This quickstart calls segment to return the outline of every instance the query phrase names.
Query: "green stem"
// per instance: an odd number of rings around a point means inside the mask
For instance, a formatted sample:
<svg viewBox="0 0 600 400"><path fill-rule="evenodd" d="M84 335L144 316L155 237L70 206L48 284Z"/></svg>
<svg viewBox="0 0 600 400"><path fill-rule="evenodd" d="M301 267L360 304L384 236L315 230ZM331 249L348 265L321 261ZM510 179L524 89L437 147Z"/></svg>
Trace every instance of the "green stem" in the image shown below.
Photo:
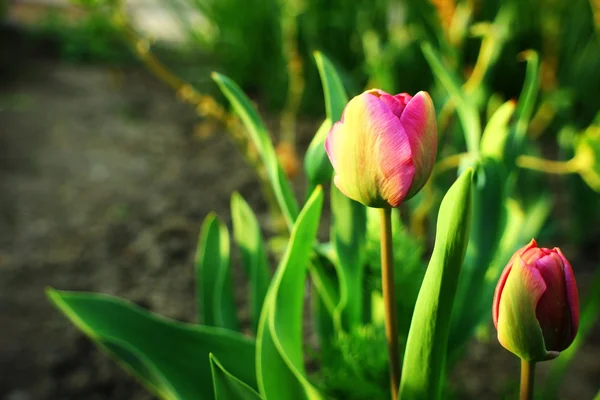
<svg viewBox="0 0 600 400"><path fill-rule="evenodd" d="M382 287L385 312L385 328L388 345L390 381L392 400L397 400L400 378L400 352L398 340L398 328L396 304L392 241L391 208L384 208L380 210L381 220L381 259Z"/></svg>
<svg viewBox="0 0 600 400"><path fill-rule="evenodd" d="M520 395L520 400L534 400L534 384L535 366L535 362L529 362L523 359L521 361L521 372Z"/></svg>

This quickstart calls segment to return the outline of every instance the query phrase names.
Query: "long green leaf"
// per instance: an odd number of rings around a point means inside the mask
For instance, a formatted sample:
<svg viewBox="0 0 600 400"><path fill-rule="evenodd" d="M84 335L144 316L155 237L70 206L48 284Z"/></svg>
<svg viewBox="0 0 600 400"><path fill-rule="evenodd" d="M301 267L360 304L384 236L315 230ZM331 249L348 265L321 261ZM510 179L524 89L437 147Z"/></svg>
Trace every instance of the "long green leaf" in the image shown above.
<svg viewBox="0 0 600 400"><path fill-rule="evenodd" d="M150 390L162 399L174 400L205 399L210 400L214 398L213 390L210 384L211 376L209 353L214 353L230 371L253 388L257 388L254 364L255 343L238 333L220 328L187 324L167 319L146 311L132 303L110 296L99 294L56 291L50 288L47 293L50 300L75 326L111 355Z"/></svg>
<svg viewBox="0 0 600 400"><path fill-rule="evenodd" d="M312 189L319 184L324 184L331 179L333 168L325 150L324 144L328 133L332 125L331 119L327 118L322 124L313 138L306 152L304 160L304 167Z"/></svg>
<svg viewBox="0 0 600 400"><path fill-rule="evenodd" d="M440 398L442 385L445 378L444 373L451 314L459 276L465 253L469 234L471 213L471 191L472 169L467 169L450 188L442 201L439 211L435 244L431 259L417 299L409 332L403 366L403 373L400 386L399 400L434 400Z"/></svg>
<svg viewBox="0 0 600 400"><path fill-rule="evenodd" d="M450 99L454 102L465 136L468 151L473 154L477 154L479 150L479 145L481 134L481 125L476 105L470 101L465 97L461 88L461 84L457 76L451 73L443 63L439 55L434 49L430 43L425 42L421 45L422 51L434 74L450 95Z"/></svg>
<svg viewBox="0 0 600 400"><path fill-rule="evenodd" d="M474 179L472 190L473 197L472 201L473 219L471 232L465 261L462 270L455 303L451 343L463 345L479 323L479 309L472 305L473 299L481 298L485 282L485 276L499 245L506 218L505 211L505 187L506 177L504 165L492 157L484 157L480 160Z"/></svg>
<svg viewBox="0 0 600 400"><path fill-rule="evenodd" d="M507 141L509 137L509 123L517 105L513 100L509 100L500 106L494 113L488 122L482 136L481 145L480 145L482 155L494 158L498 160L503 160L505 154Z"/></svg>
<svg viewBox="0 0 600 400"><path fill-rule="evenodd" d="M230 261L230 247L228 230L224 224L218 219L216 215L211 213L205 218L201 229L195 266L196 274L198 320L205 325L220 327L237 330L238 324L232 288Z"/></svg>
<svg viewBox="0 0 600 400"><path fill-rule="evenodd" d="M306 203L295 224L285 254L271 283L262 312L257 337L256 365L258 385L262 396L268 400L321 399L320 395L314 386L307 380L304 364L302 338L302 315L306 275L310 257L317 233L323 200L322 189L317 187Z"/></svg>
<svg viewBox="0 0 600 400"><path fill-rule="evenodd" d="M352 200L340 192L335 185L331 185L331 209L333 220L331 234L331 238L337 257L337 273L339 282L340 302L336 310L342 317L343 327L349 328L362 322L364 259L367 223L366 206Z"/></svg>
<svg viewBox="0 0 600 400"><path fill-rule="evenodd" d="M527 66L525 80L516 110L516 120L514 135L514 147L512 150L512 156L516 158L520 154L522 146L527 134L527 128L532 115L539 90L540 85L539 76L539 56L535 51L531 50L522 53L522 57L527 61Z"/></svg>
<svg viewBox="0 0 600 400"><path fill-rule="evenodd" d="M237 244L241 251L242 259L242 263L250 280L250 304L253 332L257 332L258 321L262 307L268 288L270 280L270 275L268 259L257 218L248 204L237 191L233 195L231 201L231 209L234 237Z"/></svg>
<svg viewBox="0 0 600 400"><path fill-rule="evenodd" d="M266 128L253 104L235 82L223 75L216 73L212 73L212 77L231 104L235 112L239 116L247 130L250 138L252 142L255 146L266 169L277 200L289 227L291 228L298 215L298 205L296 201L291 187L278 161L275 150Z"/></svg>
<svg viewBox="0 0 600 400"><path fill-rule="evenodd" d="M333 122L340 120L343 111L348 101L348 97L342 82L335 68L329 59L320 52L316 51L314 55L321 79L325 98L325 103L327 118Z"/></svg>
<svg viewBox="0 0 600 400"><path fill-rule="evenodd" d="M314 55L321 79L324 93L327 118L318 130L310 144L307 150L304 161L304 166L312 188L319 184L324 184L330 180L333 169L325 151L324 145L327 134L334 122L340 120L343 110L348 101L348 97L341 80L333 64L321 52L315 52Z"/></svg>
<svg viewBox="0 0 600 400"><path fill-rule="evenodd" d="M253 389L245 383L227 371L214 355L211 352L210 359L213 381L214 394L216 400L259 400L263 398Z"/></svg>

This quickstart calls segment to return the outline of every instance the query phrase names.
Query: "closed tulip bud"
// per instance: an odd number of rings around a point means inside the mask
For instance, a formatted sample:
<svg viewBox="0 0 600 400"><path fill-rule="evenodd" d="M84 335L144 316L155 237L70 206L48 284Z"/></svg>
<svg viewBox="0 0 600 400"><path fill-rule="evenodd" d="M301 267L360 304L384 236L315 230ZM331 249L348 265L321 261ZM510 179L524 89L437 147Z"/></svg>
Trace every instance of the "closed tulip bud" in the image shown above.
<svg viewBox="0 0 600 400"><path fill-rule="evenodd" d="M516 252L504 270L496 288L493 304L493 320L498 332L498 340L505 348L526 361L531 362L543 361L557 357L559 353L569 347L576 335L579 323L579 307L578 292L574 275L570 264L559 249L538 248L536 241L532 240L529 244Z"/></svg>
<svg viewBox="0 0 600 400"><path fill-rule="evenodd" d="M379 208L396 207L417 193L424 185L430 176L437 153L437 131L434 106L427 92L420 91L413 97L405 93L393 96L378 89L372 89L353 98L347 105L340 121L336 122L328 133L325 144L327 153L335 171L334 183L345 195L368 206Z"/></svg>

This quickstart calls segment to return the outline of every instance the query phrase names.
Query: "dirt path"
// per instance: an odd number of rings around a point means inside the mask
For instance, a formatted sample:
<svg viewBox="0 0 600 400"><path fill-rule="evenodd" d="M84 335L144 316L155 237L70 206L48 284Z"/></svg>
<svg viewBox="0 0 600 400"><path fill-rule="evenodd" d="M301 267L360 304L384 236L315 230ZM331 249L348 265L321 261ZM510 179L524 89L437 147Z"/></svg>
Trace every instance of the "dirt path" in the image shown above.
<svg viewBox="0 0 600 400"><path fill-rule="evenodd" d="M172 318L191 320L193 315L193 284L191 263L201 220L208 212L215 211L227 220L230 194L236 189L254 205L261 207L261 196L255 187L254 178L223 133L215 133L206 141L193 137L194 124L198 122L191 108L179 103L170 92L142 71L114 72L107 69L47 64L28 71L0 93L0 328L0 399L147 399L145 392L75 330L45 299L44 288L50 286L61 289L90 290L122 296Z"/></svg>

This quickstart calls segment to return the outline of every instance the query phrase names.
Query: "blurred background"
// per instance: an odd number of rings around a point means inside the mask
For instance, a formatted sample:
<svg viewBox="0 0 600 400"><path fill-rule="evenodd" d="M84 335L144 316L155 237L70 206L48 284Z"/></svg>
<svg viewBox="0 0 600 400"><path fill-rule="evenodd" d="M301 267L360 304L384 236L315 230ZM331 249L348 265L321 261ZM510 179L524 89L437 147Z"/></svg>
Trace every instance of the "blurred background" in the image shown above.
<svg viewBox="0 0 600 400"><path fill-rule="evenodd" d="M419 46L424 39L434 44L454 71L466 79L465 93L481 100L483 113L506 100L520 97L527 66L518 59L522 51L534 49L541 59L540 92L527 134L539 144L538 154L552 160L570 160L579 134L600 120L600 0L406 0L0 0L0 398L10 400L47 399L147 399L152 397L100 352L49 305L43 292L46 287L93 291L118 295L171 318L190 322L195 311L192 263L200 222L212 210L229 223L229 198L236 189L248 200L260 219L267 237L277 232L251 162L241 154L236 138L227 131L226 105L209 75L214 70L233 78L255 102L270 127L282 164L301 197L307 184L299 171L303 154L324 117L323 93L312 53L319 49L335 64L350 95L375 86L394 93L430 90L435 101L443 96ZM597 288L600 265L600 198L579 175L533 175L523 192L542 189L551 194L550 213L539 240L541 246L561 247L574 266L582 298ZM488 334L470 344L466 358L458 364L450 380L457 398L499 398L517 383L518 362ZM565 399L591 399L600 388L600 327L597 321L568 371L557 397ZM439 159L465 147L459 139L448 139L439 152ZM450 132L459 124L448 116L440 130ZM427 239L433 232L414 229Z"/></svg>

